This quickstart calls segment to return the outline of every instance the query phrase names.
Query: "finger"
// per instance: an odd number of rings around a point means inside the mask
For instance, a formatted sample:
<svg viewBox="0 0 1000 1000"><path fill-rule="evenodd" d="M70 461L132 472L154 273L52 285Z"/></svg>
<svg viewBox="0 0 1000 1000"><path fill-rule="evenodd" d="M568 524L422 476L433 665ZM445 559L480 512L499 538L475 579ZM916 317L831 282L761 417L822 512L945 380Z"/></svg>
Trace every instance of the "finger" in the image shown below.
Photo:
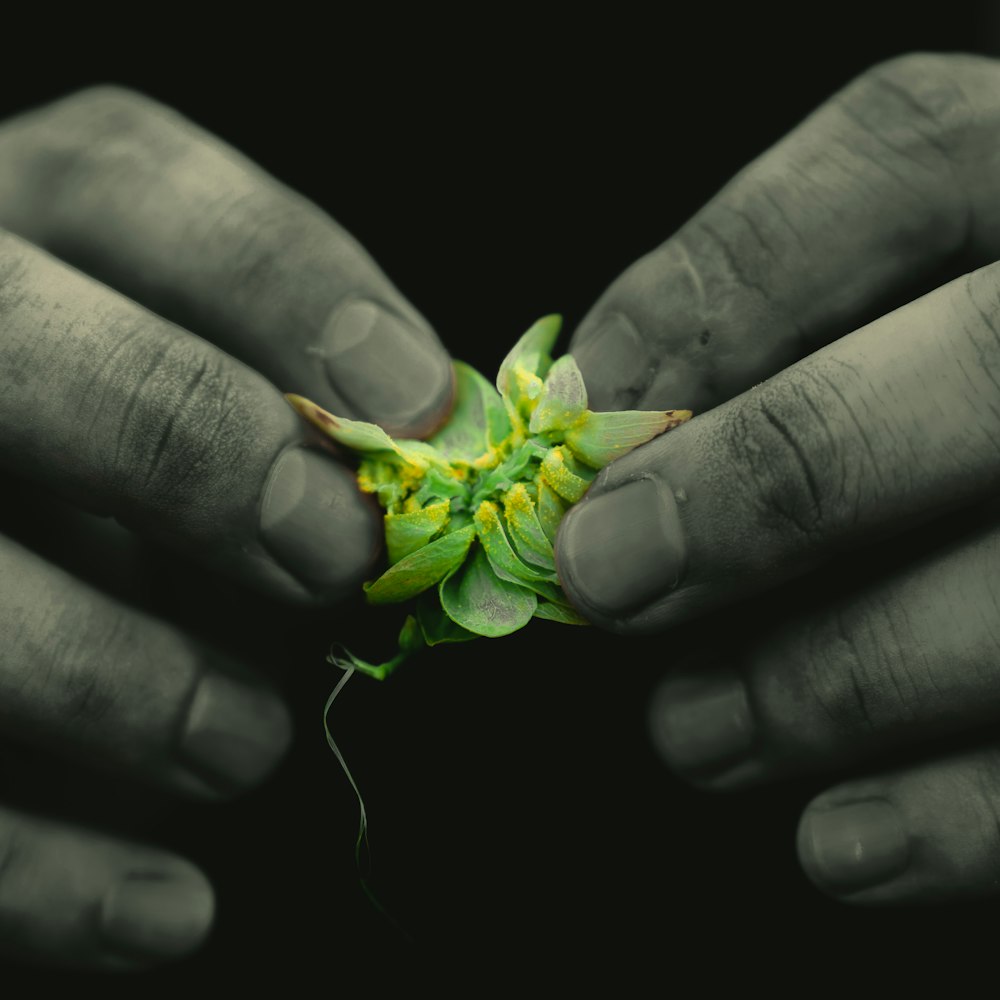
<svg viewBox="0 0 1000 1000"><path fill-rule="evenodd" d="M279 388L315 399L334 412L381 422L395 433L427 433L444 418L452 397L452 370L447 355L424 319L405 301L357 242L315 205L281 185L234 150L155 101L118 87L88 89L0 127L0 223L72 262L175 321L211 339L270 378Z"/></svg>
<svg viewBox="0 0 1000 1000"><path fill-rule="evenodd" d="M731 651L731 659L695 664L669 674L654 699L650 719L655 743L672 768L711 789L735 789L799 772L843 767L874 756L987 725L1000 715L1000 676L995 668L1000 656L1000 529L996 528L920 560L886 580L879 581L773 629Z"/></svg>
<svg viewBox="0 0 1000 1000"><path fill-rule="evenodd" d="M1000 804L1000 756L994 747L919 764L912 767L842 784L822 794L805 809L798 831L798 853L806 873L818 887L844 901L867 905L968 899L995 895L1000 885L1000 845L998 839Z"/></svg>
<svg viewBox="0 0 1000 1000"><path fill-rule="evenodd" d="M1000 254L1000 177L994 167L1000 154L1000 61L969 55L917 54L895 59L870 69L737 176L672 238L633 265L611 285L578 329L570 347L583 372L593 407L610 409L683 407L701 412L738 394L828 341L871 320L914 283L960 256L972 255L958 270L994 261Z"/></svg>
<svg viewBox="0 0 1000 1000"><path fill-rule="evenodd" d="M291 601L329 599L353 590L369 571L379 544L379 522L349 472L322 455L304 448L301 425L274 385L229 355L154 315L13 236L0 234L0 466L43 484L90 509L112 514L124 523L180 549L214 569Z"/></svg>
<svg viewBox="0 0 1000 1000"><path fill-rule="evenodd" d="M993 494L1000 482L1000 408L995 404L1000 375L1000 265L993 265L953 282L817 352L759 386L622 458L601 472L583 500L566 515L558 536L557 559L566 593L595 621L625 631L650 631L804 573L851 547L871 542Z"/></svg>
<svg viewBox="0 0 1000 1000"><path fill-rule="evenodd" d="M60 824L0 807L0 948L12 957L106 970L135 970L186 956L203 942L212 924L215 898L206 877L190 863L165 851L123 842L91 831Z"/></svg>
<svg viewBox="0 0 1000 1000"><path fill-rule="evenodd" d="M264 682L223 662L221 658L165 624L113 601L0 535L0 633L5 639L0 655L0 731L20 741L66 755L78 762L109 766L199 797L228 796L255 784L269 774L290 744L291 720L283 703Z"/></svg>

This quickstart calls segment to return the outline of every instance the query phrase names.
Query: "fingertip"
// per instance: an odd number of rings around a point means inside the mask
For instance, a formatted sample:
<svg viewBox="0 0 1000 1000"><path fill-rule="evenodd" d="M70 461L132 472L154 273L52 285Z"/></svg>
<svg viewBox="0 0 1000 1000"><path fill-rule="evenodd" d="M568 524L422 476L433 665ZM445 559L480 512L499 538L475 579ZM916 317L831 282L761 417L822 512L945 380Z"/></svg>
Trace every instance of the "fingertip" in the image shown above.
<svg viewBox="0 0 1000 1000"><path fill-rule="evenodd" d="M187 707L179 743L178 754L183 771L217 797L229 798L258 784L271 774L288 751L293 735L293 724L289 709L275 691L246 679L240 679L212 669L201 677Z"/></svg>
<svg viewBox="0 0 1000 1000"><path fill-rule="evenodd" d="M685 567L686 557L676 505L668 489L662 489L651 477L642 477L587 498L568 512L560 526L556 548L556 557L559 579L572 602L587 617L615 630L630 631L630 616L673 590L679 583Z"/></svg>
<svg viewBox="0 0 1000 1000"><path fill-rule="evenodd" d="M817 888L834 898L860 903L890 900L884 886L907 870L910 860L909 838L898 811L887 799L869 798L827 804L822 798L811 803L801 816L796 835L796 843L799 860L804 872ZM875 896L868 895L873 890L879 890Z"/></svg>
<svg viewBox="0 0 1000 1000"><path fill-rule="evenodd" d="M632 408L645 391L651 378L648 347L633 323L624 312L615 311L588 317L575 334L570 346L570 352L576 360L584 379L587 390L590 409L600 411Z"/></svg>
<svg viewBox="0 0 1000 1000"><path fill-rule="evenodd" d="M358 418L379 424L394 436L407 437L425 436L446 419L454 393L454 371L449 357L437 336L425 325L371 299L351 298L339 304L328 320L321 334L321 351L328 380L337 398L343 400Z"/></svg>
<svg viewBox="0 0 1000 1000"><path fill-rule="evenodd" d="M176 857L167 865L128 871L106 891L100 903L98 917L102 940L109 951L109 964L121 968L149 965L187 957L204 945L215 922L216 903L214 890L206 876L194 865Z"/></svg>
<svg viewBox="0 0 1000 1000"><path fill-rule="evenodd" d="M259 520L261 542L272 558L300 584L316 603L329 603L353 593L373 571L380 553L382 534L376 507L359 489L354 475L324 454L302 447L291 447L282 452L275 461L263 492Z"/></svg>

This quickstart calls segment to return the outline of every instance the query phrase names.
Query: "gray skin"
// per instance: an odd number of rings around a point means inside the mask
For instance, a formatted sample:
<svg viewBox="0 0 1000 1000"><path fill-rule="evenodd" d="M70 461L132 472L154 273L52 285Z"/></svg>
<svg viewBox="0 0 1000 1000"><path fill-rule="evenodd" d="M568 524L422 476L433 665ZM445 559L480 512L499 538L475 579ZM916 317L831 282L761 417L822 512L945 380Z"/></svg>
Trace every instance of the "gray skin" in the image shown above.
<svg viewBox="0 0 1000 1000"><path fill-rule="evenodd" d="M132 92L103 87L80 93L0 125L0 468L93 512L102 513L188 556L193 563L253 585L277 601L302 606L324 606L357 589L379 555L381 520L348 471L326 453L283 399L279 386L297 389L336 413L380 422L407 437L425 434L446 417L453 393L451 361L425 320L402 298L359 245L323 212L172 111ZM265 681L182 631L95 590L7 537L0 537L0 734L87 763L113 769L209 802L252 787L271 772L291 740L289 711ZM208 934L216 902L205 875L185 859L93 830L46 821L0 804L0 943L19 958L107 969L139 969L190 953Z"/></svg>
<svg viewBox="0 0 1000 1000"><path fill-rule="evenodd" d="M692 407L696 418L607 469L565 523L557 548L566 589L597 622L625 633L654 631L822 568L834 554L981 502L995 486L998 425L1000 192L995 191L1000 142L1000 65L962 56L907 56L866 73L736 178L674 237L625 272L600 299L572 342L595 407ZM107 87L81 93L0 126L0 467L177 549L198 565L248 581L278 600L316 605L334 601L364 579L378 551L378 520L335 459L320 453L275 386L292 385L324 406L417 437L446 417L451 393L448 360L429 327L345 232L322 212L174 113L133 93ZM912 564L808 618L786 621L726 666L690 664L669 674L651 710L652 736L669 764L707 789L741 788L802 769L822 769L979 726L999 711L996 527L986 521L959 545L928 551L914 532ZM251 786L272 769L290 740L288 712L264 682L171 625L118 603L12 541L0 538L0 732L212 801ZM158 849L0 807L0 940L17 955L107 969L139 968L189 953L206 936L215 907L211 886L193 864ZM1000 884L996 830L1000 753L985 745L834 786L806 808L798 837L802 864L819 887L860 904L983 895ZM984 268L871 322L885 295L962 253L975 255Z"/></svg>
<svg viewBox="0 0 1000 1000"><path fill-rule="evenodd" d="M821 609L790 618L721 659L710 650L668 673L649 713L653 740L672 769L708 790L739 790L797 772L821 771L911 749L919 761L832 786L805 809L798 832L799 859L810 878L831 896L862 905L985 896L1000 887L1000 746L974 732L1000 713L1000 527L992 501L1000 478L1000 172L1000 63L966 55L911 55L874 67L844 89L740 174L662 246L634 264L608 289L578 330L572 346L597 407L691 407L693 420L608 467L561 526L556 556L566 592L596 622L624 634L657 632L800 577L799 590L821 586L825 564L879 540L892 539L911 558ZM961 276L892 312L878 308L924 276L950 269ZM953 737L963 751L924 754L930 737ZM942 524L962 536L941 545Z"/></svg>

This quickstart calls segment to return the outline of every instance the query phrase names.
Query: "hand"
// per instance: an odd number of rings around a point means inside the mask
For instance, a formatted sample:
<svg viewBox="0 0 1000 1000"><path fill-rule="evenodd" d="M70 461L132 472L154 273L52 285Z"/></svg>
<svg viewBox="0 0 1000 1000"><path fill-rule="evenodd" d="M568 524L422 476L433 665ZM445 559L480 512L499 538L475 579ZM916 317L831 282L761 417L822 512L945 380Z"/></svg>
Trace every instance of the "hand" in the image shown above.
<svg viewBox="0 0 1000 1000"><path fill-rule="evenodd" d="M907 547L904 564L875 571L835 602L782 618L758 636L741 634L726 663L712 645L667 677L651 711L655 742L673 768L709 789L737 789L795 772L869 762L870 775L835 785L807 806L799 826L798 853L809 878L831 895L861 904L982 896L1000 887L1000 745L981 728L1000 717L1000 528L994 497L1000 481L1000 266L1000 120L1000 63L972 56L913 55L874 68L844 90L738 176L671 239L627 270L603 295L570 345L584 373L595 408L691 407L696 418L607 468L563 524L557 545L561 578L572 599L596 622L626 634L654 632L801 577L796 589L821 594L827 565L850 551L855 575L877 542L901 534ZM885 307L945 267L959 272L985 264L890 312ZM915 762L888 768L876 758L910 748ZM963 735L965 743L928 752L928 740Z"/></svg>
<svg viewBox="0 0 1000 1000"><path fill-rule="evenodd" d="M320 210L178 115L137 94L101 87L0 125L0 468L187 553L198 571L225 573L283 601L322 604L352 590L365 577L379 549L380 523L347 470L307 444L307 433L281 394L294 389L340 411L415 437L444 419L452 393L451 366L435 335L353 240ZM203 799L217 799L254 785L271 770L290 739L288 712L264 682L173 627L113 600L0 536L0 734ZM213 913L212 887L192 863L161 850L0 806L0 941L17 956L104 968L134 968L187 953L205 936Z"/></svg>

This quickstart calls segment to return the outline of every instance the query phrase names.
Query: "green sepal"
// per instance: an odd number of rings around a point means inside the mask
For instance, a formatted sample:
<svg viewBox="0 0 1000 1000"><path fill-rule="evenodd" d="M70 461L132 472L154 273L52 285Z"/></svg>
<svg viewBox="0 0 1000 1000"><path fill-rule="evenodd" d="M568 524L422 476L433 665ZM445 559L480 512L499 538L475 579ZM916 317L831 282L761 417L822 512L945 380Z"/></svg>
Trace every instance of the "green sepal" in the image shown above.
<svg viewBox="0 0 1000 1000"><path fill-rule="evenodd" d="M594 469L600 469L611 462L690 418L692 411L684 410L654 411L587 412L577 423L567 429L564 440L575 456Z"/></svg>
<svg viewBox="0 0 1000 1000"><path fill-rule="evenodd" d="M534 504L524 483L520 482L513 485L503 496L504 514L509 533L516 550L524 560L551 572L555 571L554 553L552 545L541 524Z"/></svg>
<svg viewBox="0 0 1000 1000"><path fill-rule="evenodd" d="M392 566L375 581L364 584L364 589L368 602L372 604L396 603L412 598L435 584L460 565L466 556L475 534L473 525L460 530L449 533L413 552Z"/></svg>
<svg viewBox="0 0 1000 1000"><path fill-rule="evenodd" d="M450 502L446 499L429 505L419 510L402 514L387 513L384 518L384 529L389 565L394 565L411 553L425 545L447 525L450 514Z"/></svg>
<svg viewBox="0 0 1000 1000"><path fill-rule="evenodd" d="M513 382L513 371L518 368L543 379L551 363L551 354L562 325L562 317L556 314L543 317L533 324L518 340L502 362L497 375L496 386L502 396L512 394L516 388Z"/></svg>
<svg viewBox="0 0 1000 1000"><path fill-rule="evenodd" d="M517 434L524 434L533 410L544 389L543 380L552 363L551 352L561 328L561 316L551 314L534 323L517 342L503 361L498 372L496 384L502 397L513 427Z"/></svg>
<svg viewBox="0 0 1000 1000"><path fill-rule="evenodd" d="M515 551L501 521L497 505L491 501L484 501L475 512L474 521L479 538L495 573L502 579L515 583L534 588L534 584L541 581L551 584L558 583L555 571L548 571L529 565Z"/></svg>
<svg viewBox="0 0 1000 1000"><path fill-rule="evenodd" d="M444 456L451 461L471 462L500 445L510 435L512 428L502 399L492 384L469 365L455 361L454 366L456 377L456 402L448 423L430 439L430 443Z"/></svg>
<svg viewBox="0 0 1000 1000"><path fill-rule="evenodd" d="M399 443L395 441L380 427L376 424L335 416L311 401L296 394L286 394L285 398L301 416L338 443L354 451L362 453L384 453L396 455L422 468L428 464L418 457L407 455Z"/></svg>
<svg viewBox="0 0 1000 1000"><path fill-rule="evenodd" d="M417 618L426 645L433 646L444 643L451 643L467 641L481 637L464 628L452 620L441 607L438 593L429 591L420 595L417 601Z"/></svg>
<svg viewBox="0 0 1000 1000"><path fill-rule="evenodd" d="M566 448L557 446L547 452L541 464L541 477L560 496L571 503L576 503L582 498L595 474L594 470L586 469L573 459Z"/></svg>
<svg viewBox="0 0 1000 1000"><path fill-rule="evenodd" d="M539 474L535 479L537 493L536 510L539 522L549 542L554 544L559 525L568 508L567 504Z"/></svg>
<svg viewBox="0 0 1000 1000"><path fill-rule="evenodd" d="M591 623L567 604L548 602L538 602L533 617L554 621L564 624L587 626Z"/></svg>
<svg viewBox="0 0 1000 1000"><path fill-rule="evenodd" d="M553 363L545 379L542 393L531 415L529 426L530 433L544 433L566 429L582 418L587 411L587 394L583 378L575 360L571 355L565 355Z"/></svg>
<svg viewBox="0 0 1000 1000"><path fill-rule="evenodd" d="M482 546L476 546L468 560L440 583L439 592L442 608L453 621L464 628L481 636L496 637L512 633L523 627L531 618L537 605L536 594L524 587L498 578L492 569Z"/></svg>

